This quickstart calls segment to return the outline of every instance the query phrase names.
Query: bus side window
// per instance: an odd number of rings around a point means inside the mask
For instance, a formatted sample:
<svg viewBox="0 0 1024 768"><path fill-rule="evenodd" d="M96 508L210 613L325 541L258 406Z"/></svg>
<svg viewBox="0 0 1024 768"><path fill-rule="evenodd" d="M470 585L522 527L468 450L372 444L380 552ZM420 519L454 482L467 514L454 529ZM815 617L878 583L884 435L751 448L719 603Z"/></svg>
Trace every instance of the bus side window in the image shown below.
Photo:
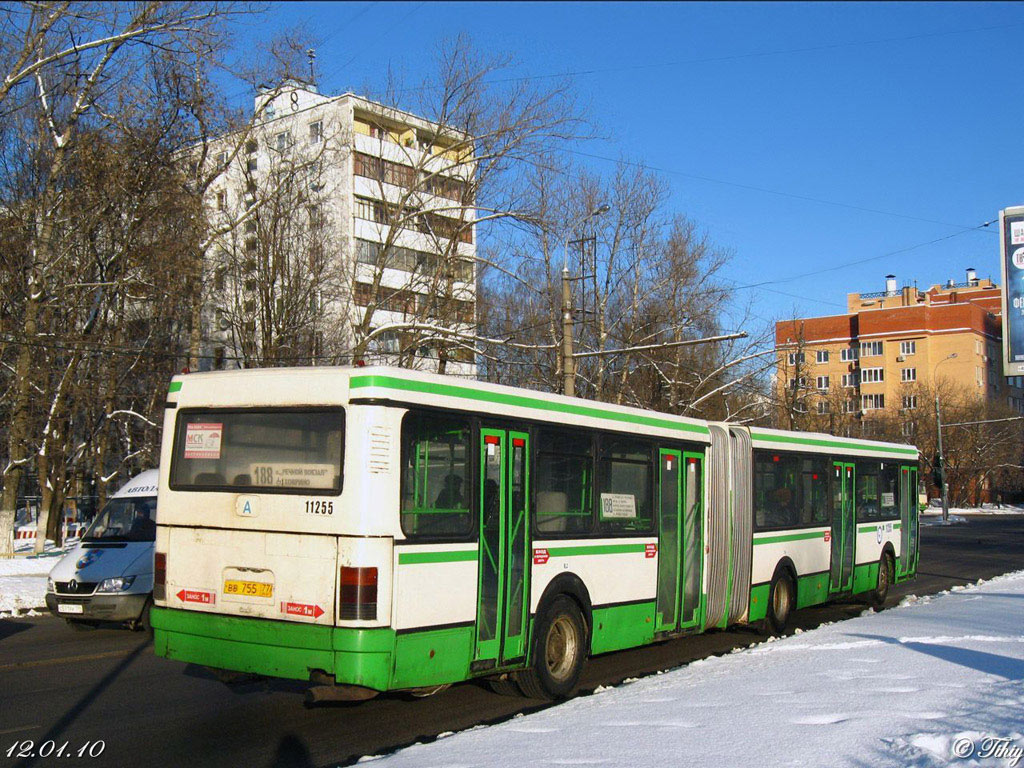
<svg viewBox="0 0 1024 768"><path fill-rule="evenodd" d="M402 429L401 527L406 536L430 538L467 536L471 528L471 485L469 481L470 429L467 417L411 412L404 417Z"/></svg>
<svg viewBox="0 0 1024 768"><path fill-rule="evenodd" d="M541 429L538 434L534 481L535 501L534 532L539 535L582 534L591 532L593 525L593 449L591 435L552 429Z"/></svg>

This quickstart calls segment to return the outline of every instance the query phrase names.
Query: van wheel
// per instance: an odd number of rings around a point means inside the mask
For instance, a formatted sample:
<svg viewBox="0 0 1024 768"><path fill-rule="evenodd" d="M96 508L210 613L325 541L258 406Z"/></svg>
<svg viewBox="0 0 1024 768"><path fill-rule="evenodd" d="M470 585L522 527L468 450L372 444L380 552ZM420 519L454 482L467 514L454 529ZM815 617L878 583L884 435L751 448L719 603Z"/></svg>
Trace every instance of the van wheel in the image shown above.
<svg viewBox="0 0 1024 768"><path fill-rule="evenodd" d="M560 595L550 602L540 614L535 625L531 667L517 675L516 679L523 694L530 698L549 699L567 699L576 689L586 657L586 625L579 608L572 599L564 595Z"/></svg>
<svg viewBox="0 0 1024 768"><path fill-rule="evenodd" d="M151 626L150 617L152 605L152 598L147 598L139 617L128 624L133 631L143 631L152 634L153 631Z"/></svg>
<svg viewBox="0 0 1024 768"><path fill-rule="evenodd" d="M773 635L780 635L785 631L795 607L795 589L792 578L788 571L783 569L777 572L771 583L768 600L767 614L765 622L767 633Z"/></svg>
<svg viewBox="0 0 1024 768"><path fill-rule="evenodd" d="M884 604L888 594L893 578L893 564L891 556L887 553L883 553L879 563L877 587L868 594L868 601L871 606L877 608L881 608Z"/></svg>

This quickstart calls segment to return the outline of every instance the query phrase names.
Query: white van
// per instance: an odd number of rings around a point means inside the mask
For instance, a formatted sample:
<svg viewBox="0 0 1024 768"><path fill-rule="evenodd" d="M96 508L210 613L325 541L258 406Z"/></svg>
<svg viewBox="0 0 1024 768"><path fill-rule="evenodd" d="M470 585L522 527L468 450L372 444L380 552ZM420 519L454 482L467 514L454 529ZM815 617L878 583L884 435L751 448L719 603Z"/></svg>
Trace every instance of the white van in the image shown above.
<svg viewBox="0 0 1024 768"><path fill-rule="evenodd" d="M115 493L89 526L78 544L65 555L51 571L47 584L46 604L51 613L66 620L76 628L96 625L99 621L128 622L135 628L147 625L153 585L153 559L155 538L158 470L148 470L138 475Z"/></svg>

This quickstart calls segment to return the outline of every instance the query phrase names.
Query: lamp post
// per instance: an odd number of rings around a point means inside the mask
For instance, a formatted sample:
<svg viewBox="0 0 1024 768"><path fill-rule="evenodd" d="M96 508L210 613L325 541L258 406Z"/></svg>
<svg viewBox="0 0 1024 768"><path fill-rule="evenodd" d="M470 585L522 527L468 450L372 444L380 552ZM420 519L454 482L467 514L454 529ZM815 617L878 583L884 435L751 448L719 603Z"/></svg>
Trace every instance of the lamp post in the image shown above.
<svg viewBox="0 0 1024 768"><path fill-rule="evenodd" d="M569 233L563 242L564 255L562 277L562 328L563 332L562 347L563 394L570 396L575 396L575 363L573 351L573 315L571 288L568 266L568 244L577 228L587 220L598 217L610 210L610 205L602 204L575 221L569 229Z"/></svg>
<svg viewBox="0 0 1024 768"><path fill-rule="evenodd" d="M936 381L935 407L937 430L937 446L939 463L941 470L942 516L943 522L948 522L949 511L948 494L948 484L946 466L943 450L940 399L936 374L938 368L941 364L957 357L957 353L953 352L938 363L933 370L933 377Z"/></svg>

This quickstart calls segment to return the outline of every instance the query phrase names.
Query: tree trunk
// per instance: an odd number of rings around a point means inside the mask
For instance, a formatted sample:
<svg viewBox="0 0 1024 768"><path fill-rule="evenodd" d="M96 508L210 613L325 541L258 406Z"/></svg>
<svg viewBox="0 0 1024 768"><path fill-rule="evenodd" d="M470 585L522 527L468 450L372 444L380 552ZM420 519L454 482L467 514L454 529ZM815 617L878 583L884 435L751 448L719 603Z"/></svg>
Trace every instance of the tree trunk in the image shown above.
<svg viewBox="0 0 1024 768"><path fill-rule="evenodd" d="M14 391L10 408L10 423L8 439L8 464L4 471L4 485L2 505L0 509L0 556L11 556L13 552L13 533L19 489L24 471L24 462L27 456L29 392L32 357L32 349L24 343L19 349L16 361ZM35 278L29 280L29 288L25 304L25 313L23 322L24 338L28 340L36 336L39 307Z"/></svg>

